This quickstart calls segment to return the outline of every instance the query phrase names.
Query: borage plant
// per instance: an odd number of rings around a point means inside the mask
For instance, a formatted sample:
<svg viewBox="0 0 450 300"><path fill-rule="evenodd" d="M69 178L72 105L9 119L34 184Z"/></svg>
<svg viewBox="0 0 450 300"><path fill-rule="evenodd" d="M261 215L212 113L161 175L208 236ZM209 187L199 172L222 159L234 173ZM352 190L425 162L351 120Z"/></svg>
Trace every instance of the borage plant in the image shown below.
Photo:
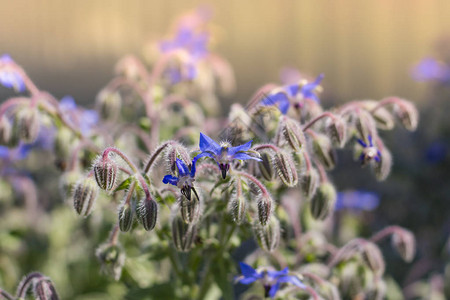
<svg viewBox="0 0 450 300"><path fill-rule="evenodd" d="M281 85L268 84L257 91L246 107L234 103L226 121L220 117L218 96L230 93L234 87L233 71L225 60L210 50L209 11L200 9L179 19L169 37L148 46L145 63L134 56L127 56L116 65L116 75L99 94L96 101L96 111L85 110L66 98L60 101L36 87L19 65L5 55L0 62L0 83L21 92L28 91L31 96L15 97L3 103L0 110L0 138L9 145L34 143L44 128L54 128L53 149L61 172L61 187L64 198L71 196L76 213L84 217L97 215L97 227L107 224L112 228L108 238L95 252L105 272L133 287L129 296L174 299L232 299L237 295L233 290L234 283L249 284L258 281L241 297L255 299L267 297L286 299L382 299L385 293L384 260L377 242L391 235L394 247L405 261L412 261L415 250L415 239L408 230L395 226L388 227L368 239L356 237L334 247L331 221L338 193L327 173L337 164L336 149L351 149L360 165L370 167L377 180L385 180L391 170L392 158L378 131L391 130L397 119L407 130L415 130L419 114L411 102L391 96L380 101L354 101L329 110L322 109L319 95L324 78L322 74L313 79L304 78ZM143 261L159 274L144 286L141 279L149 274L143 270L138 276L133 267ZM117 207L116 222L111 223L110 210L111 205ZM163 287L152 294L146 288ZM241 278L237 267L239 259L242 272ZM356 201L355 207L365 206ZM121 236L127 241L121 245Z"/></svg>

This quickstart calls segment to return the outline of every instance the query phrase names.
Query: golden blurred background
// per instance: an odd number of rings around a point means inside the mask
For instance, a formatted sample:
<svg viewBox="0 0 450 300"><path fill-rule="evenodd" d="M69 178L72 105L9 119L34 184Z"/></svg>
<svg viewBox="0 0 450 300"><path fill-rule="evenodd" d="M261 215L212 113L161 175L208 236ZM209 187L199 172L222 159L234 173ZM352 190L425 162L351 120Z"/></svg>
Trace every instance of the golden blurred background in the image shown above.
<svg viewBox="0 0 450 300"><path fill-rule="evenodd" d="M279 71L284 66L294 66L314 76L323 72L326 76L323 86L328 92L327 96L338 101L369 98L378 99L393 94L414 100L420 100L424 86L413 81L408 74L411 66L427 55L433 55L435 41L450 29L450 0L379 0L375 1L345 0L247 0L219 0L215 1L177 0L91 0L73 1L51 0L2 0L0 7L0 53L8 53L27 70L40 87L60 97L67 94L73 95L78 101L88 102L93 100L97 91L112 77L114 63L122 56L129 53L140 55L146 42L164 36L175 18L184 12L205 3L210 5L215 13L213 21L219 26L220 39L215 50L229 60L235 69L238 86L235 101L245 101L260 86L269 81L279 81Z"/></svg>

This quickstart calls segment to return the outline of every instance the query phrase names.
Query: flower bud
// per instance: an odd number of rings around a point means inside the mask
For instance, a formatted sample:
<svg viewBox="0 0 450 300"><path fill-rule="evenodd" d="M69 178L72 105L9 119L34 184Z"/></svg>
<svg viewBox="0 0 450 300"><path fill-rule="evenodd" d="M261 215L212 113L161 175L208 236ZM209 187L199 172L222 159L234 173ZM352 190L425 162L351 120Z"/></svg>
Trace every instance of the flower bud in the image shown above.
<svg viewBox="0 0 450 300"><path fill-rule="evenodd" d="M12 127L11 123L5 115L2 115L0 118L0 144L3 145L8 145L11 139L12 135Z"/></svg>
<svg viewBox="0 0 450 300"><path fill-rule="evenodd" d="M95 179L99 187L104 190L109 190L113 189L116 183L116 180L118 169L117 163L109 157L104 157L103 158L101 154L94 162L93 166L94 176L95 174Z"/></svg>
<svg viewBox="0 0 450 300"><path fill-rule="evenodd" d="M394 112L396 116L400 121L405 128L410 131L414 131L417 127L418 124L419 114L416 107L411 103L408 101L399 98L396 104Z"/></svg>
<svg viewBox="0 0 450 300"><path fill-rule="evenodd" d="M335 167L336 161L336 155L332 147L330 139L326 136L322 134L316 134L313 140L312 148L314 153L317 158L323 165L327 170L333 169Z"/></svg>
<svg viewBox="0 0 450 300"><path fill-rule="evenodd" d="M168 169L171 173L176 175L177 176L178 169L176 165L176 159L179 158L188 166L191 162L192 161L189 154L188 150L182 145L178 143L173 143L168 146L166 151L165 154L165 158Z"/></svg>
<svg viewBox="0 0 450 300"><path fill-rule="evenodd" d="M328 119L327 122L326 131L328 136L334 145L335 145L340 148L343 148L347 140L347 124L344 120L344 119L339 116L335 116L335 119Z"/></svg>
<svg viewBox="0 0 450 300"><path fill-rule="evenodd" d="M399 254L405 262L411 262L415 255L416 248L416 244L414 235L408 230L400 228L392 235L392 246Z"/></svg>
<svg viewBox="0 0 450 300"><path fill-rule="evenodd" d="M298 122L288 117L283 117L280 121L277 135L282 135L276 138L276 140L281 138L286 141L291 148L295 151L300 151L306 143L305 137L303 131Z"/></svg>
<svg viewBox="0 0 450 300"><path fill-rule="evenodd" d="M260 194L258 197L257 204L257 208L259 221L261 225L266 225L270 218L273 212L273 200L269 194Z"/></svg>
<svg viewBox="0 0 450 300"><path fill-rule="evenodd" d="M304 196L308 199L309 199L315 195L319 181L319 175L316 169L311 168L311 169L306 171L302 176L300 182L301 189L303 193Z"/></svg>
<svg viewBox="0 0 450 300"><path fill-rule="evenodd" d="M369 140L368 136L377 136L376 131L376 127L374 119L371 114L367 111L363 109L357 111L357 113L355 119L355 127L359 135L361 140L365 140L365 141Z"/></svg>
<svg viewBox="0 0 450 300"><path fill-rule="evenodd" d="M376 280L373 287L366 293L366 298L364 299L371 300L381 300L385 299L386 294L386 290L387 288L385 282L382 280Z"/></svg>
<svg viewBox="0 0 450 300"><path fill-rule="evenodd" d="M29 107L24 106L19 109L16 114L15 118L15 123L17 127L17 131L20 138L23 142L28 143L33 143L37 139L40 127L40 121L39 114L37 110Z"/></svg>
<svg viewBox="0 0 450 300"><path fill-rule="evenodd" d="M198 196L196 192L192 193L191 194L191 200L187 199L184 195L181 195L181 197L179 201L181 217L187 224L197 223L200 217L201 211L200 202Z"/></svg>
<svg viewBox="0 0 450 300"><path fill-rule="evenodd" d="M329 214L333 211L337 196L336 191L333 185L329 182L325 182L320 184L314 196L311 200L311 204L310 208L313 218L317 220L323 220L328 217Z"/></svg>
<svg viewBox="0 0 450 300"><path fill-rule="evenodd" d="M121 110L122 105L122 101L121 96L118 92L111 91L107 89L103 89L98 95L96 99L96 106L99 113L102 119L107 120L116 120Z"/></svg>
<svg viewBox="0 0 450 300"><path fill-rule="evenodd" d="M96 251L96 255L100 262L102 266L102 271L112 276L116 281L120 279L121 274L123 266L125 262L125 255L124 251L120 245L116 244L107 243L99 246Z"/></svg>
<svg viewBox="0 0 450 300"><path fill-rule="evenodd" d="M392 165L392 156L389 150L385 147L380 152L381 154L379 162L374 162L373 166L373 170L376 178L379 182L385 180L390 173Z"/></svg>
<svg viewBox="0 0 450 300"><path fill-rule="evenodd" d="M243 193L242 188L242 183L240 179L236 179L236 186L235 191L231 194L231 198L229 201L228 207L229 211L232 216L234 221L238 224L242 224L245 220L246 209L247 203L246 198Z"/></svg>
<svg viewBox="0 0 450 300"><path fill-rule="evenodd" d="M262 225L259 223L255 223L254 228L254 235L256 238L258 243L263 250L271 252L277 248L279 244L280 240L280 234L281 234L279 222L274 216L266 225Z"/></svg>
<svg viewBox="0 0 450 300"><path fill-rule="evenodd" d="M65 199L69 199L71 195L75 185L82 175L77 171L71 171L65 173L60 177L59 184L60 192L61 196Z"/></svg>
<svg viewBox="0 0 450 300"><path fill-rule="evenodd" d="M135 202L133 198L132 200L132 195L128 195L134 192L133 190L129 190L127 193L126 197L123 202L119 208L118 214L119 224L119 228L122 232L126 232L130 230L133 224L135 211L136 210L135 206Z"/></svg>
<svg viewBox="0 0 450 300"><path fill-rule="evenodd" d="M274 174L273 170L273 166L271 162L271 158L269 154L265 152L263 152L260 157L262 161L256 164L259 170L262 177L268 181L271 181L273 178Z"/></svg>
<svg viewBox="0 0 450 300"><path fill-rule="evenodd" d="M36 280L34 284L33 291L34 289L34 295L37 300L55 300L59 299L56 290L53 285L53 284L49 278L41 278L43 279Z"/></svg>
<svg viewBox="0 0 450 300"><path fill-rule="evenodd" d="M137 215L138 219L143 226L146 231L150 231L151 230L155 227L157 220L158 211L158 207L156 201L150 198L146 198L141 201L141 203L137 209Z"/></svg>
<svg viewBox="0 0 450 300"><path fill-rule="evenodd" d="M72 143L74 139L74 136L71 130L65 127L61 127L57 132L57 133L54 140L54 151L57 158L61 160L65 160L69 158L71 154L72 148L73 150Z"/></svg>
<svg viewBox="0 0 450 300"><path fill-rule="evenodd" d="M383 107L378 107L372 114L373 117L375 121L377 127L383 130L392 130L395 124L393 115L385 108Z"/></svg>
<svg viewBox="0 0 450 300"><path fill-rule="evenodd" d="M274 155L272 160L275 168L281 181L286 185L291 187L295 186L298 182L298 176L296 167L291 155L283 151L280 151Z"/></svg>
<svg viewBox="0 0 450 300"><path fill-rule="evenodd" d="M365 242L361 245L360 252L361 250L361 255L365 264L379 277L381 277L384 272L385 268L385 263L381 252L378 246L371 242Z"/></svg>
<svg viewBox="0 0 450 300"><path fill-rule="evenodd" d="M188 224L179 216L175 216L172 222L172 236L174 244L177 250L181 252L186 252L191 249L196 237L197 229L195 224Z"/></svg>
<svg viewBox="0 0 450 300"><path fill-rule="evenodd" d="M74 207L77 213L86 217L90 214L93 208L98 193L98 189L96 184L92 177L86 177L79 180L75 185L73 191L73 195Z"/></svg>

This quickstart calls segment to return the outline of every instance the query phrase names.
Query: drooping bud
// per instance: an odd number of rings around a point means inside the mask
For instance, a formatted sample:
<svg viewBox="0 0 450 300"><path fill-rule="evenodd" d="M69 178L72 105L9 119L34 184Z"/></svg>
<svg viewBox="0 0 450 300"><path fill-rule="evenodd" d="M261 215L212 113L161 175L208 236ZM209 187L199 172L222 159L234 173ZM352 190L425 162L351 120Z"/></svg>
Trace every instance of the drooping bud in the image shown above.
<svg viewBox="0 0 450 300"><path fill-rule="evenodd" d="M280 135L280 137L276 137L277 142L281 138L287 142L290 147L295 151L300 151L306 143L305 137L303 131L298 122L290 118L285 116L286 117L282 117L280 121L277 135Z"/></svg>
<svg viewBox="0 0 450 300"><path fill-rule="evenodd" d="M77 213L86 217L90 214L93 208L98 192L98 188L94 180L90 177L86 177L79 180L75 185L73 191L73 195L74 207Z"/></svg>
<svg viewBox="0 0 450 300"><path fill-rule="evenodd" d="M363 109L361 109L356 113L355 118L355 127L358 133L361 140L363 140L367 141L369 138L369 136L377 136L376 129L376 127L374 119L371 114L367 111Z"/></svg>
<svg viewBox="0 0 450 300"><path fill-rule="evenodd" d="M12 135L12 127L11 123L5 115L2 115L0 118L0 144L3 145L8 145L11 139Z"/></svg>
<svg viewBox="0 0 450 300"><path fill-rule="evenodd" d="M308 199L309 199L315 195L319 181L319 175L316 169L311 168L311 169L306 171L302 176L300 181L301 189L303 193L304 196Z"/></svg>
<svg viewBox="0 0 450 300"><path fill-rule="evenodd" d="M326 136L322 134L315 134L313 141L312 148L314 153L317 158L323 165L328 171L334 168L336 163L336 155L332 147L330 139Z"/></svg>
<svg viewBox="0 0 450 300"><path fill-rule="evenodd" d="M34 284L33 291L34 289L34 295L37 300L56 300L60 299L53 285L52 281L48 278L41 278L43 279L36 280Z"/></svg>
<svg viewBox="0 0 450 300"><path fill-rule="evenodd" d="M383 275L385 268L385 263L381 252L378 246L371 242L364 242L360 247L361 255L365 264L379 277Z"/></svg>
<svg viewBox="0 0 450 300"><path fill-rule="evenodd" d="M261 225L266 225L267 223L270 219L272 215L273 211L273 200L269 194L265 194L261 193L258 197L257 202L257 208L259 221Z"/></svg>
<svg viewBox="0 0 450 300"><path fill-rule="evenodd" d="M385 147L379 152L381 153L379 162L374 162L373 166L373 170L376 178L379 182L385 180L390 173L392 165L392 156L389 150Z"/></svg>
<svg viewBox="0 0 450 300"><path fill-rule="evenodd" d="M131 187L127 192L125 196L125 198L119 208L118 213L119 224L119 228L122 232L126 232L130 230L133 224L136 207L135 199L133 196L134 191L134 187Z"/></svg>
<svg viewBox="0 0 450 300"><path fill-rule="evenodd" d="M172 173L178 176L177 172L178 172L177 166L176 163L177 158L180 158L187 166L191 163L191 159L188 150L182 145L178 143L173 143L168 146L166 151L165 152L165 158L167 166L167 169Z"/></svg>
<svg viewBox="0 0 450 300"><path fill-rule="evenodd" d="M158 206L156 202L156 201L151 198L144 198L141 202L139 206L136 210L138 219L143 226L146 231L150 231L151 230L155 227L157 220L158 210Z"/></svg>
<svg viewBox="0 0 450 300"><path fill-rule="evenodd" d="M298 176L296 167L291 155L283 151L280 151L273 156L272 160L275 168L281 181L286 185L290 187L295 186L298 182Z"/></svg>
<svg viewBox="0 0 450 300"><path fill-rule="evenodd" d="M416 244L414 235L408 230L402 228L398 228L392 237L392 246L399 254L405 262L411 262L415 255L416 248Z"/></svg>
<svg viewBox="0 0 450 300"><path fill-rule="evenodd" d="M245 219L247 200L242 190L242 182L238 177L236 180L236 184L235 191L231 194L231 198L229 201L228 208L231 215L236 223L237 224L241 224Z"/></svg>
<svg viewBox="0 0 450 300"><path fill-rule="evenodd" d="M265 225L261 225L260 223L256 222L254 226L254 235L258 243L263 250L271 252L277 248L279 244L281 234L280 229L279 221L274 217L272 217L269 222Z"/></svg>
<svg viewBox="0 0 450 300"><path fill-rule="evenodd" d="M77 171L71 171L63 174L60 178L59 184L61 195L64 199L69 199L71 195L75 185L82 175Z"/></svg>
<svg viewBox="0 0 450 300"><path fill-rule="evenodd" d="M374 282L374 286L366 293L366 298L364 299L371 300L381 300L385 299L386 293L387 288L385 282L382 280L377 280Z"/></svg>
<svg viewBox="0 0 450 300"><path fill-rule="evenodd" d="M69 158L71 154L72 149L73 149L72 145L74 138L74 136L71 130L65 127L62 127L58 129L58 130L54 140L54 151L57 158L61 160L65 160Z"/></svg>
<svg viewBox="0 0 450 300"><path fill-rule="evenodd" d="M96 251L96 255L100 262L102 267L102 271L112 276L116 281L120 279L121 274L123 266L125 262L125 253L121 246L117 244L106 243L99 246Z"/></svg>
<svg viewBox="0 0 450 300"><path fill-rule="evenodd" d="M270 181L273 179L274 172L273 171L273 166L271 160L271 158L269 154L265 152L263 152L260 157L262 161L256 164L259 170L262 177L267 180Z"/></svg>
<svg viewBox="0 0 450 300"><path fill-rule="evenodd" d="M395 124L394 120L394 116L385 108L383 107L378 107L373 113L372 111L372 115L376 123L377 127L383 130L392 130Z"/></svg>
<svg viewBox="0 0 450 300"><path fill-rule="evenodd" d="M181 252L186 252L191 249L196 237L197 229L195 224L188 224L184 221L182 217L176 215L172 221L172 236L174 244L177 250Z"/></svg>
<svg viewBox="0 0 450 300"><path fill-rule="evenodd" d="M190 200L183 195L181 195L179 202L180 207L180 211L182 219L188 224L198 223L196 222L200 219L201 210L200 201L198 197L198 195L194 188L192 188L193 193L191 193L191 198Z"/></svg>
<svg viewBox="0 0 450 300"><path fill-rule="evenodd" d="M95 179L99 187L104 190L109 190L113 189L116 183L117 174L118 170L118 166L116 162L109 156L104 157L101 154L94 162L93 166L94 176L95 174Z"/></svg>
<svg viewBox="0 0 450 300"><path fill-rule="evenodd" d="M400 121L405 128L410 131L414 131L417 127L418 123L419 115L417 108L411 103L408 101L402 99L398 99L397 105L395 107L394 112L396 116Z"/></svg>
<svg viewBox="0 0 450 300"><path fill-rule="evenodd" d="M334 187L331 183L327 182L322 182L319 186L314 196L311 200L311 204L310 208L313 218L319 220L323 220L328 217L331 212L333 211L337 196L336 191Z"/></svg>
<svg viewBox="0 0 450 300"><path fill-rule="evenodd" d="M327 120L326 131L327 134L331 140L333 144L340 148L344 147L345 144L347 140L347 124L342 117L336 115L334 119L330 119L330 118Z"/></svg>
<svg viewBox="0 0 450 300"><path fill-rule="evenodd" d="M28 143L33 143L37 139L40 127L40 122L39 113L37 109L24 106L19 109L16 114L15 119L15 124L17 127L17 131L20 138L23 142Z"/></svg>
<svg viewBox="0 0 450 300"><path fill-rule="evenodd" d="M107 120L116 120L121 110L122 105L122 101L121 96L118 92L111 91L108 89L103 89L98 95L96 99L96 106L102 119Z"/></svg>

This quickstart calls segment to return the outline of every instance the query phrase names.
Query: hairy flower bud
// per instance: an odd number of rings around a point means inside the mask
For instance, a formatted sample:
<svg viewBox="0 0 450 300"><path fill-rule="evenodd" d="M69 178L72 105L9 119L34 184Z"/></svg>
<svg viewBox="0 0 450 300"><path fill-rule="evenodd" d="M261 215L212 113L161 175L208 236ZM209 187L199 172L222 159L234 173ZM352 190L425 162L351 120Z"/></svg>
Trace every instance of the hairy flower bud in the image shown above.
<svg viewBox="0 0 450 300"><path fill-rule="evenodd" d="M272 215L273 211L273 200L269 194L260 194L258 197L257 204L257 208L259 221L261 225L266 225Z"/></svg>
<svg viewBox="0 0 450 300"><path fill-rule="evenodd" d="M383 107L378 107L372 114L373 117L376 123L377 127L383 130L392 130L395 124L393 115L387 109Z"/></svg>
<svg viewBox="0 0 450 300"><path fill-rule="evenodd" d="M266 225L262 225L257 222L254 226L254 235L258 243L263 250L271 252L277 248L279 244L281 232L279 222L274 216Z"/></svg>
<svg viewBox="0 0 450 300"><path fill-rule="evenodd" d="M95 174L95 179L99 187L104 190L110 190L114 188L116 181L118 170L118 165L114 160L109 157L103 157L101 154L94 162L93 166L94 176Z"/></svg>
<svg viewBox="0 0 450 300"><path fill-rule="evenodd" d="M326 136L322 134L316 134L313 140L312 148L314 153L317 158L323 165L328 171L334 168L336 163L336 155L332 147L330 139Z"/></svg>
<svg viewBox="0 0 450 300"><path fill-rule="evenodd" d="M135 208L136 205L134 197L133 198L134 189L131 189L126 193L125 198L119 208L118 213L119 224L119 228L122 232L126 232L130 230L133 224L136 207Z"/></svg>
<svg viewBox="0 0 450 300"><path fill-rule="evenodd" d="M172 221L172 236L175 247L178 251L182 252L186 252L191 249L196 237L197 229L195 224L188 224L184 221L182 217L176 215Z"/></svg>
<svg viewBox="0 0 450 300"><path fill-rule="evenodd" d="M271 160L271 158L269 154L265 152L264 152L260 154L261 162L257 162L257 166L262 177L267 180L270 181L273 179L274 175L273 166Z"/></svg>
<svg viewBox="0 0 450 300"><path fill-rule="evenodd" d="M173 143L168 146L166 151L165 152L165 158L168 169L172 174L176 174L178 176L177 171L178 173L178 167L177 169L176 162L177 158L179 158L187 165L191 164L191 159L188 150L182 145L178 143Z"/></svg>
<svg viewBox="0 0 450 300"><path fill-rule="evenodd" d="M402 99L398 99L397 105L395 107L394 112L396 116L400 121L405 128L410 131L414 131L417 127L418 124L419 114L416 107L411 103L407 101Z"/></svg>
<svg viewBox="0 0 450 300"><path fill-rule="evenodd" d="M337 196L336 191L333 185L329 182L325 182L320 184L314 196L311 200L311 204L310 208L313 218L319 220L323 220L328 217L329 214L333 211Z"/></svg>
<svg viewBox="0 0 450 300"><path fill-rule="evenodd" d="M286 185L290 187L295 186L298 182L298 176L296 167L291 155L283 151L280 151L273 156L272 160L275 168L281 181Z"/></svg>
<svg viewBox="0 0 450 300"><path fill-rule="evenodd" d="M71 171L63 174L60 178L59 184L61 195L64 199L69 199L71 196L75 185L82 175L77 171Z"/></svg>
<svg viewBox="0 0 450 300"><path fill-rule="evenodd" d="M381 300L385 299L386 293L387 288L385 282L382 280L376 280L373 287L366 293L366 298L364 299L371 300Z"/></svg>
<svg viewBox="0 0 450 300"><path fill-rule="evenodd" d="M200 201L196 192L192 193L191 194L191 200L187 199L184 195L181 195L179 202L181 216L184 221L188 224L197 223L200 217L201 212Z"/></svg>
<svg viewBox="0 0 450 300"><path fill-rule="evenodd" d="M390 152L387 148L384 147L380 152L381 154L379 162L374 162L373 166L373 170L376 178L379 182L385 180L390 173L392 165L392 156Z"/></svg>
<svg viewBox="0 0 450 300"><path fill-rule="evenodd" d="M93 208L98 193L98 189L96 184L92 177L86 177L79 180L75 185L73 191L73 195L74 207L77 213L86 217L90 214Z"/></svg>
<svg viewBox="0 0 450 300"><path fill-rule="evenodd" d="M121 274L123 266L125 262L125 253L121 246L117 244L106 243L99 246L96 251L96 256L99 260L102 266L102 271L112 276L116 281L120 279Z"/></svg>
<svg viewBox="0 0 450 300"><path fill-rule="evenodd" d="M40 122L39 113L36 109L25 106L18 110L15 116L15 124L17 127L17 131L20 138L23 142L28 143L33 143L37 139L40 127Z"/></svg>
<svg viewBox="0 0 450 300"><path fill-rule="evenodd" d="M405 262L411 262L415 255L416 248L416 244L414 236L410 231L402 228L398 228L392 237L392 246L399 254Z"/></svg>
<svg viewBox="0 0 450 300"><path fill-rule="evenodd" d="M143 226L146 231L150 231L151 230L155 227L157 220L158 211L158 207L156 201L151 198L144 198L137 209L137 215L138 219Z"/></svg>
<svg viewBox="0 0 450 300"><path fill-rule="evenodd" d="M361 109L356 113L355 120L355 127L358 133L361 140L363 140L367 141L369 138L369 136L377 136L376 131L376 125L374 119L371 114L367 111L363 109Z"/></svg>
<svg viewBox="0 0 450 300"><path fill-rule="evenodd" d="M316 169L311 168L311 169L306 171L302 176L300 182L301 189L303 193L304 196L308 199L309 199L315 195L319 181L319 175Z"/></svg>
<svg viewBox="0 0 450 300"><path fill-rule="evenodd" d="M276 137L276 140L282 139L287 142L290 147L295 151L300 151L306 143L305 137L303 131L298 122L288 117L283 117L280 121L277 135L280 137Z"/></svg>
<svg viewBox="0 0 450 300"><path fill-rule="evenodd" d="M385 269L385 263L381 252L378 246L371 242L364 242L360 247L361 255L365 264L380 278L383 274Z"/></svg>
<svg viewBox="0 0 450 300"><path fill-rule="evenodd" d="M115 120L118 116L121 110L122 105L122 101L121 96L118 92L111 91L107 89L103 89L98 95L96 99L96 105L100 115L103 119L108 120Z"/></svg>
<svg viewBox="0 0 450 300"><path fill-rule="evenodd" d="M38 300L55 300L59 299L59 298L51 280L48 278L43 278L39 280L35 280L34 287L33 286L34 294L35 298Z"/></svg>
<svg viewBox="0 0 450 300"><path fill-rule="evenodd" d="M340 148L343 148L347 140L347 125L344 119L339 116L335 116L335 119L328 119L327 122L326 128L326 132L333 144Z"/></svg>
<svg viewBox="0 0 450 300"><path fill-rule="evenodd" d="M241 224L245 219L247 200L243 193L242 188L242 182L240 179L236 179L236 185L235 190L231 195L228 206L229 211L232 216L234 221L238 224Z"/></svg>
<svg viewBox="0 0 450 300"><path fill-rule="evenodd" d="M3 145L8 145L10 142L12 135L12 127L11 123L5 115L2 115L0 118L0 144Z"/></svg>

